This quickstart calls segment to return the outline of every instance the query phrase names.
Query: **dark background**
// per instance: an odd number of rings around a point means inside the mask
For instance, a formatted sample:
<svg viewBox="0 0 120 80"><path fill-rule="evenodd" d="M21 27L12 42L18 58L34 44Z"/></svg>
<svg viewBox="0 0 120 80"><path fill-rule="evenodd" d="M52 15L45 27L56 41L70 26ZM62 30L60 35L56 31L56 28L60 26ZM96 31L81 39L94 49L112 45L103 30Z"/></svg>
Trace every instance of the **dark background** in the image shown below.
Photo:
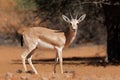
<svg viewBox="0 0 120 80"><path fill-rule="evenodd" d="M103 10L103 6L102 5L103 1L101 0L67 0L35 0L35 2L31 2L33 5L33 3L36 4L32 6L38 5L37 6L37 8L33 9L29 7L30 8L25 7L28 9L24 9L19 8L20 3L19 1L17 7L18 9L16 10L20 10L23 13L25 13L23 21L21 21L21 24L23 24L27 26L41 26L54 29L65 30L68 26L68 24L64 21L63 20L61 16L62 16L62 14L66 15L66 16L70 17L70 13L75 17L77 14L79 18L82 14L87 14L87 15L84 21L79 24L79 28L78 30L77 37L72 45L72 47L76 46L80 46L80 45L89 43L94 44L98 44L96 45L102 44L106 44L107 33L106 26L104 24L105 18ZM33 22L38 21L38 23L36 24ZM26 4L28 0L25 1ZM41 19L41 21L38 20ZM108 1L107 3L109 3Z"/></svg>

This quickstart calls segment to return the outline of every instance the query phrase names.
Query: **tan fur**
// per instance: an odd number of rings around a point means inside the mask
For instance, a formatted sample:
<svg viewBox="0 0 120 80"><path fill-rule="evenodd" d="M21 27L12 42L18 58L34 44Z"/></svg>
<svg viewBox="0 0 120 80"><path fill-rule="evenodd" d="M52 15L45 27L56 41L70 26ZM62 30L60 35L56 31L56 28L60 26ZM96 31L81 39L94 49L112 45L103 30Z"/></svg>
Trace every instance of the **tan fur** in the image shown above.
<svg viewBox="0 0 120 80"><path fill-rule="evenodd" d="M19 30L18 29L18 33L22 34L23 36L24 42L27 47L26 51L21 55L22 59L22 61L25 71L27 71L27 67L25 63L25 60L28 59L28 61L35 73L36 74L38 74L37 70L35 68L32 63L32 55L34 50L38 47L41 49L49 49L56 50L57 53L56 54L55 62L54 67L54 72L56 72L56 65L58 61L59 58L60 66L61 73L63 73L63 66L62 68L63 63L62 54L63 48L67 47L72 43L76 36L77 31L78 27L77 29L78 25L77 24L82 21L85 17L87 15L84 15L77 20L77 18L75 19L72 18L71 20L67 17L64 15L62 15L63 18L66 22L71 23L71 27L70 25L68 29L66 32L62 32L57 30L47 29L49 28L38 27L26 28L26 27Z"/></svg>
<svg viewBox="0 0 120 80"><path fill-rule="evenodd" d="M57 47L64 45L66 40L65 37L64 33L62 32L58 32L57 30L53 30L41 27L33 27L31 28L25 28L21 29L21 30L20 34L22 31L23 36L25 34L26 35L32 39L32 38L35 39L39 39L43 40L43 41L53 45L59 46Z"/></svg>

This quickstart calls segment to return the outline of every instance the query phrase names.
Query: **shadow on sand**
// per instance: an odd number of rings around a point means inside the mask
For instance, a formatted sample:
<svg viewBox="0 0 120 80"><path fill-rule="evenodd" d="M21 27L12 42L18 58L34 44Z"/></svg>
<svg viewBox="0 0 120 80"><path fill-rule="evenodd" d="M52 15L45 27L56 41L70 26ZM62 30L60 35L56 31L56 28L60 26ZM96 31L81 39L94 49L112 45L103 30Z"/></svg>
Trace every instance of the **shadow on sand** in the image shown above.
<svg viewBox="0 0 120 80"><path fill-rule="evenodd" d="M105 57L72 57L70 58L63 58L63 64L66 65L84 65L89 66L87 65L98 66L102 66L107 67L105 66L113 65L117 66L120 65L120 63L112 63L108 62L110 63L105 62L104 58L105 60ZM33 62L33 64L54 64L55 59L53 58L49 58L51 59L36 59L38 60L34 59L32 60ZM12 60L12 64L22 64L22 61L20 60ZM28 64L27 60L26 63Z"/></svg>

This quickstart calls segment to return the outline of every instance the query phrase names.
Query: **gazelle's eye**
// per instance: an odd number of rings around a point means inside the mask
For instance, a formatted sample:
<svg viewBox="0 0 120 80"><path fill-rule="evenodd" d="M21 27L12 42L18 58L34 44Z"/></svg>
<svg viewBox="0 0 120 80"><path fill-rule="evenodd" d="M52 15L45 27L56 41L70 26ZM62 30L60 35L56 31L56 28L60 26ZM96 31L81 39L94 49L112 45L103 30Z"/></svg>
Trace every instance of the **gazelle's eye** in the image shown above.
<svg viewBox="0 0 120 80"><path fill-rule="evenodd" d="M69 24L72 25L72 23Z"/></svg>

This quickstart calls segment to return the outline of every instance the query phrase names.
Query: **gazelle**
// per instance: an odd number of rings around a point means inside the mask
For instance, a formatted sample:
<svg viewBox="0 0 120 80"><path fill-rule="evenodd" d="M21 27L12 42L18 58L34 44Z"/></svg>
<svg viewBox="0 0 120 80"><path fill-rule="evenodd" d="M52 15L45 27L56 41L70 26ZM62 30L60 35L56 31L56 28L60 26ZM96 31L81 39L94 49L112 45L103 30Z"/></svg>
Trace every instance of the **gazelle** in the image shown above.
<svg viewBox="0 0 120 80"><path fill-rule="evenodd" d="M45 49L49 49L56 50L57 54L56 52L56 56L54 66L54 72L56 72L56 65L59 59L60 65L60 69L62 74L63 72L63 66L62 68L63 63L62 56L62 52L63 48L64 48L70 45L73 41L75 39L78 27L78 23L84 20L84 19L86 15L86 14L83 15L79 18L77 20L77 15L76 18L73 18L72 15L70 20L67 16L63 15L62 16L62 17L65 21L69 23L69 29L65 32L63 32L55 30L45 28L41 27L34 27L26 29L22 32L24 42L27 48L23 54L21 55L23 66L26 72L27 70L27 68L25 62L26 58L28 61L28 62L32 68L36 75L37 74L38 74L37 70L35 68L32 63L32 59L33 51L37 49L35 48L43 49L41 50Z"/></svg>

